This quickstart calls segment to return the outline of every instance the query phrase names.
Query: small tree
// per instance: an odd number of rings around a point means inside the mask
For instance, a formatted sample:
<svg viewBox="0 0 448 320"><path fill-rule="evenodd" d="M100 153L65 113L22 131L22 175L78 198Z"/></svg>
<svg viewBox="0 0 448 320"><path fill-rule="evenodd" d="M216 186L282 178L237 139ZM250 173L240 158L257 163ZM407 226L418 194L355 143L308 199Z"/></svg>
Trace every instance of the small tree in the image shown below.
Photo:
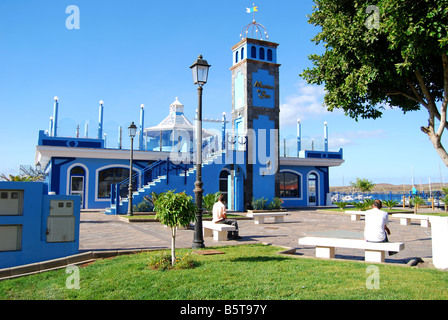
<svg viewBox="0 0 448 320"><path fill-rule="evenodd" d="M426 203L426 201L422 198L418 196L416 196L410 200L411 204L414 205L414 214L417 214L417 212L419 205L425 205Z"/></svg>
<svg viewBox="0 0 448 320"><path fill-rule="evenodd" d="M375 184L372 182L366 179L362 179L358 178L357 177L356 182L350 182L351 186L358 190L362 192L368 192L372 190L374 188Z"/></svg>
<svg viewBox="0 0 448 320"><path fill-rule="evenodd" d="M346 206L350 204L349 202L336 202L332 203L339 207L340 210L344 210Z"/></svg>
<svg viewBox="0 0 448 320"><path fill-rule="evenodd" d="M394 206L398 205L398 202L394 200L386 200L382 202L384 203L383 204L390 209L393 209Z"/></svg>
<svg viewBox="0 0 448 320"><path fill-rule="evenodd" d="M185 194L184 192L180 193L176 193L173 191L169 191L160 194L155 198L153 198L154 204L154 210L157 212L156 217L162 224L171 228L172 243L171 246L171 263L173 267L176 261L175 246L175 240L178 227L186 227L193 221L195 221L196 206L193 201L192 197Z"/></svg>

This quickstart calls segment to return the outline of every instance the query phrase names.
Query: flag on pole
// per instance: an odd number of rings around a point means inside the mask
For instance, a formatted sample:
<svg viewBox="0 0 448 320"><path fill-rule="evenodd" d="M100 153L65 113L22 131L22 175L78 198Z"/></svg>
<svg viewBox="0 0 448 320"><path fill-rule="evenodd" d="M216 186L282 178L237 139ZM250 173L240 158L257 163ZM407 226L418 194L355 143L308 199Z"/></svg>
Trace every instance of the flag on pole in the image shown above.
<svg viewBox="0 0 448 320"><path fill-rule="evenodd" d="M246 8L246 11L247 13L251 13L258 12L258 7L255 6L251 8Z"/></svg>

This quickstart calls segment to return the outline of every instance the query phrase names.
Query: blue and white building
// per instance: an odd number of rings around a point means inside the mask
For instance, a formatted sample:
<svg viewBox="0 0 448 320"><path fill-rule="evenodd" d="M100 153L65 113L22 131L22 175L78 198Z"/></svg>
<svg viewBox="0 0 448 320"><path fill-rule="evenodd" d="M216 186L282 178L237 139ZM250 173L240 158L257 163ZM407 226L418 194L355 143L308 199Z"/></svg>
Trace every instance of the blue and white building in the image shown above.
<svg viewBox="0 0 448 320"><path fill-rule="evenodd" d="M281 65L277 61L278 44L267 40L260 31L257 38L247 37L248 33L243 33L241 40L232 47L233 63L230 69L232 77L232 103L230 117L226 117L227 106L223 106L222 129L216 132L204 130L202 147L203 161L202 175L204 194L219 192L226 194L228 209L236 211L244 211L248 209L253 198L266 198L269 202L275 197L281 198L285 208L329 205L329 176L331 167L339 166L344 162L342 150L330 151L328 147L328 131L326 122L324 128L324 148L320 150L307 150L302 148L301 125L298 120L296 155L286 154L281 150L279 117L280 113L280 89L279 74ZM123 150L120 143L116 148L106 148L103 133L103 102L99 107L98 137L94 138L62 137L57 134L59 101L55 96L54 111L49 130L39 132L35 163L45 168L49 190L59 195L80 195L82 209L106 209L107 214L124 214L127 210L127 191L130 166L130 150ZM168 190L184 191L194 197L196 138L194 126L184 115L183 106L177 98L169 107L169 115L157 125L145 128L144 109L142 105L136 147L133 153L134 193L134 205L141 201L145 195ZM254 21L246 30L263 27Z"/></svg>

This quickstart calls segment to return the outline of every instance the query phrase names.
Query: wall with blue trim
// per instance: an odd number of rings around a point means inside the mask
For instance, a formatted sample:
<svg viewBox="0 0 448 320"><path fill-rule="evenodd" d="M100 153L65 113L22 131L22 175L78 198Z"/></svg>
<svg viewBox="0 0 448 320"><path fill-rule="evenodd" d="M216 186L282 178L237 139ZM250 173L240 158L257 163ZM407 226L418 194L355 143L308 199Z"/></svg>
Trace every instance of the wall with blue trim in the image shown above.
<svg viewBox="0 0 448 320"><path fill-rule="evenodd" d="M80 196L74 196L48 195L48 184L40 182L0 182L0 198L4 198L2 192L13 190L20 191L23 195L22 209L21 215L13 215L2 211L0 218L0 226L18 226L21 230L19 237L20 246L19 250L11 251L0 251L0 268L5 268L59 258L79 253L79 235L80 213ZM52 232L48 228L47 224L50 213L50 203L54 200L65 202L72 201L70 208L73 203L74 231L74 241L66 242L47 242L47 232Z"/></svg>

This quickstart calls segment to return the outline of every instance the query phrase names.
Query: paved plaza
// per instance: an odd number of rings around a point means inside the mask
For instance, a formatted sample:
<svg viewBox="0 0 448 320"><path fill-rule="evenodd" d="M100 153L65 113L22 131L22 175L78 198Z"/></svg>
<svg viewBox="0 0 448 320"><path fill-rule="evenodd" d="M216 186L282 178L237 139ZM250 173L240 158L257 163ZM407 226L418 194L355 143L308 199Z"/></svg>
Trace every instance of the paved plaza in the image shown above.
<svg viewBox="0 0 448 320"><path fill-rule="evenodd" d="M342 213L330 213L319 210L292 210L283 223L275 223L268 218L264 224L256 225L252 219L242 219L238 221L241 239L232 241L215 241L211 238L204 238L206 247L260 243L266 243L279 246L296 249L295 255L312 257L315 253L314 247L298 245L298 239L307 236L333 237L359 239L363 239L364 220L358 221L352 221L350 215ZM81 215L80 238L80 251L122 250L137 249L159 249L170 248L171 244L170 230L157 222L127 222L118 216L110 216L98 211L83 211ZM419 258L428 260L432 257L431 234L431 228L423 228L418 221L412 221L411 225L400 225L400 220L395 218L389 218L389 227L391 234L388 239L392 242L405 242L405 249L394 256L386 256L386 263L406 264L410 261ZM176 242L176 248L191 248L194 235L193 227L178 231ZM336 259L357 260L364 260L364 250L346 249L336 249Z"/></svg>

